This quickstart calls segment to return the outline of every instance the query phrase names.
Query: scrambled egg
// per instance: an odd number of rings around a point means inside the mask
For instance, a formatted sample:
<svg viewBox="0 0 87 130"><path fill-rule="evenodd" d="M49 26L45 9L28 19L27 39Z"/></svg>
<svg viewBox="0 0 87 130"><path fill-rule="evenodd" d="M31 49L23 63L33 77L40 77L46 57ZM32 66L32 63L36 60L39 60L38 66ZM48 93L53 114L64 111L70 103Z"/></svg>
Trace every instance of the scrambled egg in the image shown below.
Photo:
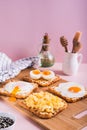
<svg viewBox="0 0 87 130"><path fill-rule="evenodd" d="M25 99L25 102L26 104L29 108L37 110L41 112L54 113L57 111L58 111L59 108L64 106L64 103L61 98L58 97L53 95L54 94L52 94L48 92L44 92L42 91L38 93L34 93L30 95L30 96Z"/></svg>

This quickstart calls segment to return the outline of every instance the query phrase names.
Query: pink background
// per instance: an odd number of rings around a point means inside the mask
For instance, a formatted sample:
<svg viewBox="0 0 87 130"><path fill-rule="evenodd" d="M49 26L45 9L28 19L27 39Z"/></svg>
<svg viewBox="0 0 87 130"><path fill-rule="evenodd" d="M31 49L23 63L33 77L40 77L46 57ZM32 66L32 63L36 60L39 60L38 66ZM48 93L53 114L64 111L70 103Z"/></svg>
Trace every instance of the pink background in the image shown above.
<svg viewBox="0 0 87 130"><path fill-rule="evenodd" d="M0 51L5 53L14 60L21 58L33 56L37 56L40 49L42 41L42 38L45 32L49 32L48 33L51 39L50 48L50 50L54 55L57 62L61 62L63 61L64 53L64 49L60 44L59 40L60 36L64 35L68 40L69 42L69 48L71 51L72 45L72 40L74 35L76 31L81 31L82 33L81 41L83 45L83 47L80 52L83 54L83 62L87 63L87 25L86 27L87 21L87 0L0 0Z"/></svg>

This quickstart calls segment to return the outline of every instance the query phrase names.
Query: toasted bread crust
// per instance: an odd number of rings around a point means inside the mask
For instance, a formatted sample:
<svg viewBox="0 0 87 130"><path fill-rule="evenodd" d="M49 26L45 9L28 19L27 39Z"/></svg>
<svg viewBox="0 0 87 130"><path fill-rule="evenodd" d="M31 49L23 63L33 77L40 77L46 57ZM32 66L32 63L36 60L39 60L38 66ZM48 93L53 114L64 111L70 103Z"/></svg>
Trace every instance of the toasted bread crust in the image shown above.
<svg viewBox="0 0 87 130"><path fill-rule="evenodd" d="M35 80L37 79L33 79L28 76L27 76L23 78L24 81L28 81L33 83L37 83L38 85L42 87L46 87L60 80L60 77L59 76L55 76L53 79L47 80L46 80L42 78Z"/></svg>
<svg viewBox="0 0 87 130"><path fill-rule="evenodd" d="M18 105L19 103L19 105L27 110L28 110L35 115L40 118L45 119L49 119L57 115L58 113L67 108L67 104L63 101L64 102L64 106L63 107L58 109L58 111L56 111L56 112L52 114L53 113L43 113L45 112L41 113L40 111L33 109L33 110L27 106L25 102L23 101L19 101Z"/></svg>
<svg viewBox="0 0 87 130"><path fill-rule="evenodd" d="M38 86L38 85L34 83L31 84L34 86L33 89L28 92L23 94L17 93L14 95L13 95L2 88L0 88L0 94L4 96L7 96L12 97L10 96L21 99L23 98L27 98L26 97L30 95L28 94L30 94L39 87ZM5 87L4 85L3 87Z"/></svg>
<svg viewBox="0 0 87 130"><path fill-rule="evenodd" d="M48 88L48 91L60 97L69 103L73 103L82 99L86 98L87 96L87 90L84 96L82 97L78 97L74 98L76 97L72 98L66 97L64 96L53 88L57 87L55 86L53 87Z"/></svg>
<svg viewBox="0 0 87 130"><path fill-rule="evenodd" d="M58 114L59 112L63 110L67 107L67 103L62 99L59 98L59 101L60 99L62 104L63 102L63 106L60 105L57 110L56 110L53 112L42 111L44 110L41 111L38 107L38 110L37 107L34 107L30 106L30 103L28 106L25 100L19 101L18 104L24 108L28 110L32 113L40 118L47 119L51 118ZM54 95L53 94L53 96L54 96ZM58 98L58 97L57 96L57 98ZM49 100L50 102L50 99ZM44 107L44 106L43 105L43 107Z"/></svg>

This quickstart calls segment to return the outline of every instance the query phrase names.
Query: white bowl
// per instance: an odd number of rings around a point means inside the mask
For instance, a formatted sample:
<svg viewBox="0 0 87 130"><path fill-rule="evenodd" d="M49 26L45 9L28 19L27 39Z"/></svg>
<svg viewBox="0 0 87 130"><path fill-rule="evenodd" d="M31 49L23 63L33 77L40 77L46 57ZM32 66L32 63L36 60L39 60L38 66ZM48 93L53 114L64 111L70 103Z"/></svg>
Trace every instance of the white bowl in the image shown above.
<svg viewBox="0 0 87 130"><path fill-rule="evenodd" d="M15 116L11 113L8 113L0 112L0 118L1 116L4 117L8 117L14 121L14 123L11 125L5 128L1 128L0 130L13 130L15 122Z"/></svg>

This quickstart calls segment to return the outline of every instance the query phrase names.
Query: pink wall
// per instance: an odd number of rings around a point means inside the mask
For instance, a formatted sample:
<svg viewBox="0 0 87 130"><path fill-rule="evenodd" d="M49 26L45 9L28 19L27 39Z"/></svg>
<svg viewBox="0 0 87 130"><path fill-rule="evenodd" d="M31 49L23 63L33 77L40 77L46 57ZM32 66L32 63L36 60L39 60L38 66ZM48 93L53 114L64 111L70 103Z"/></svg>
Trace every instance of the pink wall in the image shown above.
<svg viewBox="0 0 87 130"><path fill-rule="evenodd" d="M45 32L48 32L50 36L51 40L50 51L54 54L56 61L61 62L63 58L64 54L64 49L60 44L59 39L61 35L65 35L69 42L69 47L71 51L72 43L72 39L76 31L80 30L81 32L82 30L82 36L81 41L83 45L83 47L81 51L80 51L83 55L84 57L83 62L87 62L87 35L87 30L86 26L87 22L87 0L0 0L0 51L4 52L14 60L25 57L30 56L35 56L37 55L40 48L40 45L42 41L42 38Z"/></svg>

